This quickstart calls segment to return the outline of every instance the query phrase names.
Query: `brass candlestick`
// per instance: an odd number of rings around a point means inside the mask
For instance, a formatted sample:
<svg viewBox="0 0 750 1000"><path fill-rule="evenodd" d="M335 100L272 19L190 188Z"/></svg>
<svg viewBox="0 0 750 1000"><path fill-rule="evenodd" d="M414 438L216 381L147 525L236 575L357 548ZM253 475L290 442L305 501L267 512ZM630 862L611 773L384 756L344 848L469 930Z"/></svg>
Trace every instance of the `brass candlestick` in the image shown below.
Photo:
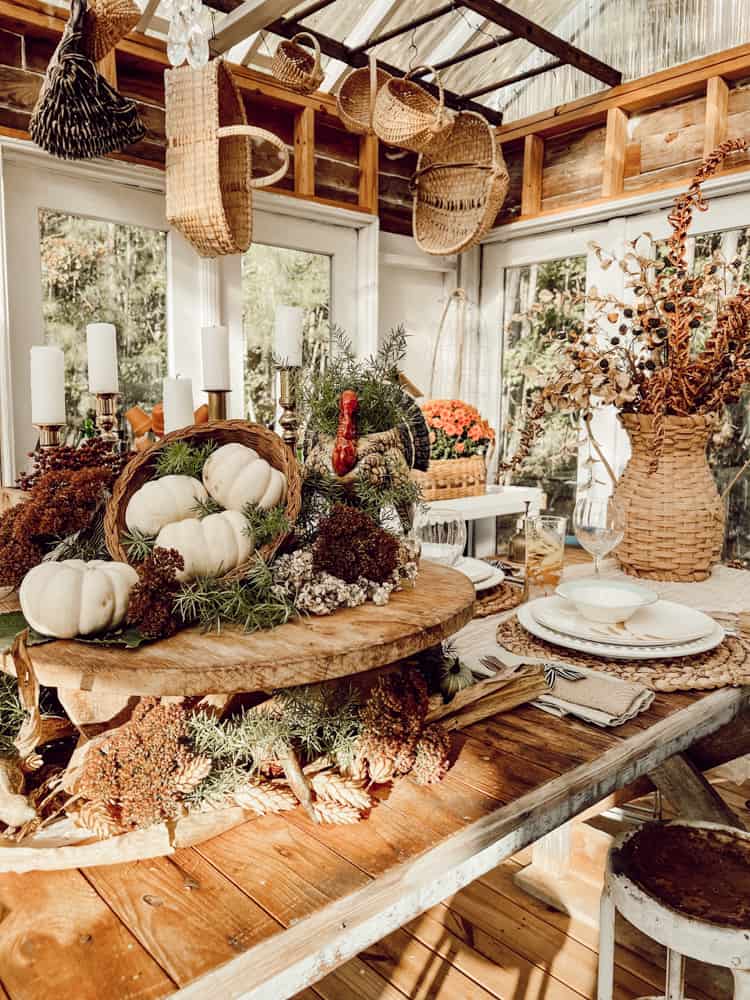
<svg viewBox="0 0 750 1000"><path fill-rule="evenodd" d="M284 442L296 453L297 440L298 418L296 408L296 386L299 366L279 366L280 381L279 394L279 403L283 411L279 421L282 428L282 437Z"/></svg>
<svg viewBox="0 0 750 1000"><path fill-rule="evenodd" d="M208 395L208 417L209 421L223 421L227 419L229 390L206 390Z"/></svg>
<svg viewBox="0 0 750 1000"><path fill-rule="evenodd" d="M96 393L96 424L102 439L114 443L119 442L119 435L116 429L117 425L117 407L118 393Z"/></svg>
<svg viewBox="0 0 750 1000"><path fill-rule="evenodd" d="M40 449L46 449L59 447L61 443L61 436L62 424L35 424L36 427L39 432L39 445Z"/></svg>

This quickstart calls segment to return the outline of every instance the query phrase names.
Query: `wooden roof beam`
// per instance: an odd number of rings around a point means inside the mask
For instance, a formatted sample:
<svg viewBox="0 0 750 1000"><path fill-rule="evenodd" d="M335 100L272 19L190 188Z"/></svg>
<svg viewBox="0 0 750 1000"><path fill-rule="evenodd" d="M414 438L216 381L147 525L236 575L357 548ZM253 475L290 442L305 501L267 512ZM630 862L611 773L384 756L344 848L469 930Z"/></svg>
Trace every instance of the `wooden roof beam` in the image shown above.
<svg viewBox="0 0 750 1000"><path fill-rule="evenodd" d="M554 56L563 63L568 64L610 86L621 84L622 76L620 72L561 38L497 0L461 0L461 5L502 27Z"/></svg>
<svg viewBox="0 0 750 1000"><path fill-rule="evenodd" d="M215 37L211 42L211 49L214 55L222 54L254 33L268 26L270 22L280 19L297 4L299 0L246 0L229 13L220 26Z"/></svg>
<svg viewBox="0 0 750 1000"><path fill-rule="evenodd" d="M360 19L344 40L344 44L350 48L355 48L370 37L373 33L382 30L405 0L371 0ZM333 91L349 67L345 62L331 59L326 67L324 80L321 89L328 91Z"/></svg>
<svg viewBox="0 0 750 1000"><path fill-rule="evenodd" d="M353 53L365 52L374 47L431 22L454 10L455 2L451 1L420 16L416 17L368 39L352 49Z"/></svg>
<svg viewBox="0 0 750 1000"><path fill-rule="evenodd" d="M479 87L465 95L465 99L473 99L498 90L522 81L542 74L565 65L563 61L558 59L550 61L542 65L522 72L498 81Z"/></svg>

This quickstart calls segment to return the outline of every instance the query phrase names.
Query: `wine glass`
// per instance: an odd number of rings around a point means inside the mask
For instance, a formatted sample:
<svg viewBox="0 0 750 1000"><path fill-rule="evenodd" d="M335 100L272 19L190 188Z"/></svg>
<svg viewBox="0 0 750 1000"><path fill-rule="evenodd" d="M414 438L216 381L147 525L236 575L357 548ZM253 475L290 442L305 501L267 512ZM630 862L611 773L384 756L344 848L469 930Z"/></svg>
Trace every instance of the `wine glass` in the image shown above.
<svg viewBox="0 0 750 1000"><path fill-rule="evenodd" d="M594 558L595 576L599 577L601 560L621 542L625 529L625 513L623 507L613 498L593 498L588 497L577 500L573 517L573 526L576 537L582 546Z"/></svg>
<svg viewBox="0 0 750 1000"><path fill-rule="evenodd" d="M422 558L445 565L453 566L461 558L466 544L467 536L465 520L459 512L446 508L431 507L418 508L415 518L413 534L420 546Z"/></svg>

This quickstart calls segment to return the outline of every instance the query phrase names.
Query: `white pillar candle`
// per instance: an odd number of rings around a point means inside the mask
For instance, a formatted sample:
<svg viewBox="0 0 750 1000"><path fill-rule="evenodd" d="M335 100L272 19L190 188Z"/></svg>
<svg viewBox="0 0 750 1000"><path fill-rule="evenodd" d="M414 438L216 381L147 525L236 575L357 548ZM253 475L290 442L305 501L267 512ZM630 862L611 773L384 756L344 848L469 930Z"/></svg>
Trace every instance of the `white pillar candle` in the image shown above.
<svg viewBox="0 0 750 1000"><path fill-rule="evenodd" d="M213 327L204 327L201 332L202 369L203 375L203 387L204 391L231 390L230 375L229 338L227 326L215 326Z"/></svg>
<svg viewBox="0 0 750 1000"><path fill-rule="evenodd" d="M289 366L302 366L302 343L304 319L304 309L300 307L281 305L276 307L275 320L275 332L274 353L282 364Z"/></svg>
<svg viewBox="0 0 750 1000"><path fill-rule="evenodd" d="M87 327L88 380L90 393L96 394L119 393L116 327L108 323L91 323Z"/></svg>
<svg viewBox="0 0 750 1000"><path fill-rule="evenodd" d="M66 423L65 396L64 353L60 348L49 346L32 346L30 354L32 423L36 425L61 425Z"/></svg>
<svg viewBox="0 0 750 1000"><path fill-rule="evenodd" d="M163 379L163 392L164 426L166 433L194 425L194 417L192 379L186 378L168 378Z"/></svg>

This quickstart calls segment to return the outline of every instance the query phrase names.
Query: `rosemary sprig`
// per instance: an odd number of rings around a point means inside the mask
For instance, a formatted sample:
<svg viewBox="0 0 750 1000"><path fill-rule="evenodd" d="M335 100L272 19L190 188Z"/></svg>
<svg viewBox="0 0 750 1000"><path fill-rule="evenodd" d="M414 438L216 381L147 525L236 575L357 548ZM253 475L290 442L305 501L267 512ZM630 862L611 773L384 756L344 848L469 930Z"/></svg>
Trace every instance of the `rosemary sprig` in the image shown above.
<svg viewBox="0 0 750 1000"><path fill-rule="evenodd" d="M194 514L201 520L209 515L221 512L225 509L215 500L210 495L205 500L198 498L195 502L191 509Z"/></svg>
<svg viewBox="0 0 750 1000"><path fill-rule="evenodd" d="M5 673L0 673L0 754L6 754L15 752L13 742L19 731L23 722L25 714L20 701L17 682L15 678Z"/></svg>
<svg viewBox="0 0 750 1000"><path fill-rule="evenodd" d="M121 539L122 543L125 548L129 560L139 563L145 561L152 553L155 546L156 537L143 534L135 528L133 531L127 531L122 534Z"/></svg>
<svg viewBox="0 0 750 1000"><path fill-rule="evenodd" d="M246 504L242 512L247 522L246 533L254 542L256 548L260 547L282 535L286 535L290 531L291 526L283 506L278 506L267 509L262 509L256 504Z"/></svg>
<svg viewBox="0 0 750 1000"><path fill-rule="evenodd" d="M195 445L183 440L179 440L171 443L159 451L156 461L155 472L157 478L169 475L186 475L196 478L200 478L204 464L216 447L215 443L210 441L200 445Z"/></svg>

